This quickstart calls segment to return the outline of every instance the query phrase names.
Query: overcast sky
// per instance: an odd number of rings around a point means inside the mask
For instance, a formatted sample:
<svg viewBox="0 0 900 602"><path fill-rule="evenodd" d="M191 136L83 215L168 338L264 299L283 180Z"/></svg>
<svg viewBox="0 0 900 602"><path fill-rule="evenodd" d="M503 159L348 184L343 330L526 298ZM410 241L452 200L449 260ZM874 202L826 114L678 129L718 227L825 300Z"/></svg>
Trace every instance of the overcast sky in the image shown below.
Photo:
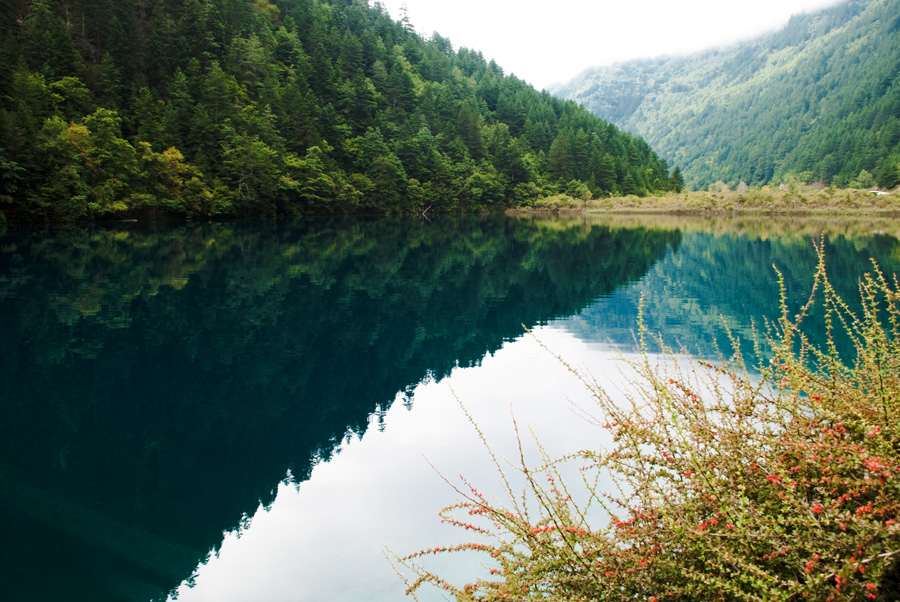
<svg viewBox="0 0 900 602"><path fill-rule="evenodd" d="M381 0L395 20L400 18L400 7L406 3L410 20L418 33L428 36L434 31L451 40L455 48L465 46L482 52L487 60L495 59L507 74L512 73L540 89L553 83L566 81L588 67L609 64L629 59L690 52L749 38L784 25L792 14L813 11L821 7L838 4L837 0L662 0L412 0Z"/></svg>

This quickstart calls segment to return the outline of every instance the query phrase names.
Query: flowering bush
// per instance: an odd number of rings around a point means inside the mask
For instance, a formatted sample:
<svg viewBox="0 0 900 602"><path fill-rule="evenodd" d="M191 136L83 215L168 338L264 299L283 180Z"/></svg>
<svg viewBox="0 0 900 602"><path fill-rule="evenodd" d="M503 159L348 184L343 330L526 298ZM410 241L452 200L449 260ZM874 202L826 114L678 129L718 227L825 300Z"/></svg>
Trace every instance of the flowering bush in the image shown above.
<svg viewBox="0 0 900 602"><path fill-rule="evenodd" d="M714 364L701 361L687 365L663 346L662 358L649 352L642 327L640 357L626 363L634 375L626 404L574 369L603 411L611 443L603 449L581 451L531 469L521 455L519 469L527 484L527 493L516 495L504 476L507 500L501 504L466 484L461 502L442 510L443 519L472 532L478 540L462 545L421 551L396 559L407 571L407 592L413 595L426 583L439 587L460 601L529 600L591 601L610 600L680 601L711 600L895 600L899 594L895 561L900 560L900 438L900 342L900 286L875 269L860 281L861 309L852 311L829 284L822 250L810 301L793 317L782 293L781 316L769 326L756 375L751 373L734 340L733 355ZM460 587L421 566L424 556L451 553L485 553L492 575ZM825 348L815 348L803 334L803 324L813 303L822 303L828 339ZM582 496L560 477L561 468L574 462L583 478ZM592 505L604 508L610 523L601 527L588 520ZM841 360L838 338L848 338L855 352L851 361ZM617 484L611 491L599 486L606 481Z"/></svg>

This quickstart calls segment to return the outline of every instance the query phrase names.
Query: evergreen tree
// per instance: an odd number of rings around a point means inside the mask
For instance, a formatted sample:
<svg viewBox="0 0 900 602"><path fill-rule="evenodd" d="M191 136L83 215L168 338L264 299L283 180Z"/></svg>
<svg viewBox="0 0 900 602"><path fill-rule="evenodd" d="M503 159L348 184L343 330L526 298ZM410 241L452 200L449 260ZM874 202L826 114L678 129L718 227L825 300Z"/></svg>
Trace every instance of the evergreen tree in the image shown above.
<svg viewBox="0 0 900 602"><path fill-rule="evenodd" d="M564 134L559 134L553 141L551 145L548 159L550 176L559 181L569 181L575 177L575 165L573 156L567 136Z"/></svg>
<svg viewBox="0 0 900 602"><path fill-rule="evenodd" d="M484 153L484 145L481 133L481 120L480 116L472 107L469 101L465 100L460 106L456 121L456 129L457 133L473 158L478 159L482 157Z"/></svg>
<svg viewBox="0 0 900 602"><path fill-rule="evenodd" d="M0 209L5 215L26 219L90 219L108 215L174 213L186 215L332 212L360 210L419 211L513 205L568 189L579 195L614 190L617 180L630 170L636 190L670 185L644 175L661 173L661 162L646 144L593 117L582 107L537 91L472 49L457 49L438 33L425 40L407 23L393 21L379 4L370 7L364 0L284 0L276 6L264 0L197 0L153 2L81 0L41 0L14 10L26 17L16 36L0 30ZM868 166L869 172L890 177L890 167Z"/></svg>
<svg viewBox="0 0 900 602"><path fill-rule="evenodd" d="M67 27L62 18L54 13L46 0L40 0L31 7L31 11L26 19L25 39L23 49L23 53L31 69L53 79L65 76L81 76L82 62L75 48Z"/></svg>
<svg viewBox="0 0 900 602"><path fill-rule="evenodd" d="M684 188L685 183L681 172L680 167L676 166L673 171L670 179L672 189L677 192L681 192Z"/></svg>

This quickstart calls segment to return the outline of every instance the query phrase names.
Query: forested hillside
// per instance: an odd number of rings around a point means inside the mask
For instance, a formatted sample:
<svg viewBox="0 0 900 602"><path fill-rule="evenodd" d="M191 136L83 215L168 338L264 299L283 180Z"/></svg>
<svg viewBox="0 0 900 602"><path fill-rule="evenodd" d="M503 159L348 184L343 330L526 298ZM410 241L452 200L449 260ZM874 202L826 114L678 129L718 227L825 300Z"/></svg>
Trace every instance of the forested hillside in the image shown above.
<svg viewBox="0 0 900 602"><path fill-rule="evenodd" d="M582 103L594 113L644 137L664 157L682 167L687 184L700 188L721 180L731 185L777 183L790 179L847 186L892 188L900 184L900 0L854 0L816 13L797 15L781 30L729 48L680 57L665 57L591 69L553 92Z"/></svg>
<svg viewBox="0 0 900 602"><path fill-rule="evenodd" d="M0 19L0 212L19 218L65 220L171 213L189 215L289 214L319 212L451 210L527 204L542 195L564 192L575 195L661 191L672 186L666 166L644 141L594 117L574 103L540 93L472 50L457 49L441 35L420 36L406 18L395 22L377 3L372 8L363 0L73 0L1 0Z"/></svg>

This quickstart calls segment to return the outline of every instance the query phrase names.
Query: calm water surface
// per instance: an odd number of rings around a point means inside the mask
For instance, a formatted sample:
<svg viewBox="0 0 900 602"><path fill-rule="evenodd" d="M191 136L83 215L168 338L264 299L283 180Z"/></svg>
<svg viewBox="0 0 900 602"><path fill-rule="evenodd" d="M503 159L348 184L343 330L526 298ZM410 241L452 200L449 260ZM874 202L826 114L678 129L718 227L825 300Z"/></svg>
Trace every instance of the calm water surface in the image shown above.
<svg viewBox="0 0 900 602"><path fill-rule="evenodd" d="M512 416L533 428L552 453L594 445L599 435L575 410L591 406L583 387L522 328L532 328L538 340L615 388L622 386L616 355L630 352L640 298L649 327L698 355L714 356L723 318L744 340L778 309L774 265L783 273L793 306L806 299L816 259L811 240L824 232L832 280L850 297L873 256L887 272L900 271L899 226L892 222L795 222L601 218L548 220L507 218L361 219L175 226L132 224L13 229L0 234L0 517L6 529L0 570L8 599L83 600L403 600L403 586L383 554L386 547L399 553L460 541L461 534L439 522L436 511L458 499L451 486L463 473L483 490L497 489L497 475L457 401L474 417L499 455L514 455ZM449 575L471 579L487 569L475 558L434 566Z"/></svg>

